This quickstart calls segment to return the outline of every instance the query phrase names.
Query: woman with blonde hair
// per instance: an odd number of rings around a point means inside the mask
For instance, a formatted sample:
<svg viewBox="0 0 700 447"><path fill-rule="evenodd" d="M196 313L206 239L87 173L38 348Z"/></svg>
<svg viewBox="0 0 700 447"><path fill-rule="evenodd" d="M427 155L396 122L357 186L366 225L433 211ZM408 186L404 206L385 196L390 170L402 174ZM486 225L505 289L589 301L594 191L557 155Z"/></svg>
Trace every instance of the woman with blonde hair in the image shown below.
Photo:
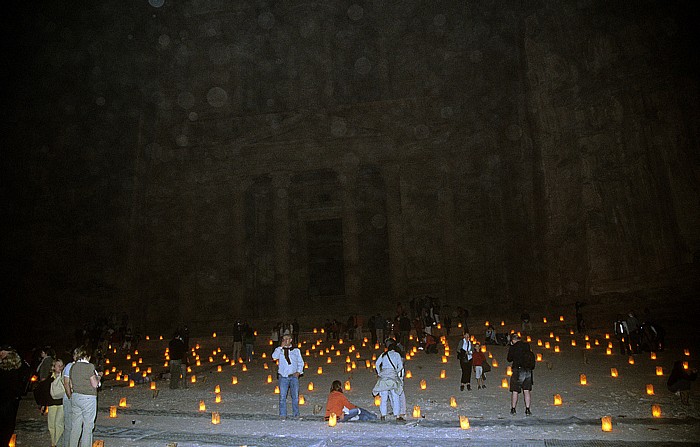
<svg viewBox="0 0 700 447"><path fill-rule="evenodd" d="M53 360L52 365L52 372L51 377L53 380L50 389L51 399L48 404L48 427L51 438L51 446L56 447L64 431L64 416L63 399L65 392L62 373L64 365L63 360L58 358Z"/></svg>

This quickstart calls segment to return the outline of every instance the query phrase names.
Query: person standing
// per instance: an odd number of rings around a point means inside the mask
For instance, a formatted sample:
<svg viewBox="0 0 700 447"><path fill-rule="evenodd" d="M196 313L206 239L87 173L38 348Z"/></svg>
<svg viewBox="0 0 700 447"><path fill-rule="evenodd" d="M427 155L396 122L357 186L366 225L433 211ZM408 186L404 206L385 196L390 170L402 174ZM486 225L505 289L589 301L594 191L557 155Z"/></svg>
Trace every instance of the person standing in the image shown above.
<svg viewBox="0 0 700 447"><path fill-rule="evenodd" d="M279 416L285 420L287 417L287 395L291 394L293 418L299 418L299 377L303 374L304 362L299 349L292 344L292 339L291 335L284 335L280 345L276 347L272 355L273 359L278 361L278 378L280 390L279 403Z"/></svg>
<svg viewBox="0 0 700 447"><path fill-rule="evenodd" d="M237 362L241 359L241 354L243 342L243 334L240 320L236 322L233 329L233 346L232 359Z"/></svg>
<svg viewBox="0 0 700 447"><path fill-rule="evenodd" d="M100 385L100 375L90 361L91 357L84 346L77 349L77 360L70 369L70 381L72 392L71 398L72 404L72 421L70 447L93 447L93 432L97 409L97 390Z"/></svg>
<svg viewBox="0 0 700 447"><path fill-rule="evenodd" d="M378 375L378 379L373 389L373 395L379 395L381 399L380 406L381 420L384 421L388 411L387 407L389 397L391 400L393 413L398 421L405 421L401 414L401 404L403 391L403 380L404 370L403 361L401 355L396 349L396 344L395 340L390 338L385 343L387 350L378 357L375 366L376 371Z"/></svg>
<svg viewBox="0 0 700 447"><path fill-rule="evenodd" d="M477 381L478 389L486 388L485 382L485 378L483 368L484 363L486 363L486 358L483 352L481 352L480 345L476 343L472 358L476 381Z"/></svg>
<svg viewBox="0 0 700 447"><path fill-rule="evenodd" d="M63 398L65 395L65 391L63 387L63 380L62 373L64 366L63 360L57 358L52 363L52 370L50 392L50 400L48 404L48 427L51 438L51 446L56 447L64 431L64 417ZM63 395L54 394L54 383L56 383L56 387Z"/></svg>
<svg viewBox="0 0 700 447"><path fill-rule="evenodd" d="M182 373L184 372L182 367L184 364L186 369L186 346L178 331L169 343L170 380L169 385L170 389L176 389L182 386L182 388L186 388L186 375Z"/></svg>
<svg viewBox="0 0 700 447"><path fill-rule="evenodd" d="M255 331L245 322L243 329L243 338L245 346L245 362L252 362L254 351L255 335Z"/></svg>
<svg viewBox="0 0 700 447"><path fill-rule="evenodd" d="M463 337L460 341L458 348L458 358L460 361L460 366L462 373L460 383L460 391L464 391L466 385L467 390L471 392L471 384L470 386L472 367L473 345L471 341L469 332L465 331L463 333Z"/></svg>
<svg viewBox="0 0 700 447"><path fill-rule="evenodd" d="M576 300L575 305L575 314L577 329L577 333L584 333L586 329L585 326L585 321L582 313L582 309L585 305L585 303Z"/></svg>
<svg viewBox="0 0 700 447"><path fill-rule="evenodd" d="M72 394L72 390L70 380L70 372L72 367L77 359L78 352L78 348L73 350L73 361L68 363L63 369L62 378L64 386L65 394L63 398L64 427L63 438L63 447L70 447L70 441L72 425L72 402L71 398Z"/></svg>
<svg viewBox="0 0 700 447"><path fill-rule="evenodd" d="M516 409L519 393L523 392L526 408L525 413L527 416L531 415L530 405L531 403L531 392L533 383L532 370L534 368L533 361L529 357L534 357L527 342L521 341L519 335L514 332L511 337L509 350L507 356L507 361L512 363L512 374L510 379L511 403L511 414L516 414Z"/></svg>
<svg viewBox="0 0 700 447"><path fill-rule="evenodd" d="M22 370L23 362L20 356L13 348L8 345L0 346L0 445L5 446L9 445L10 440L15 430L16 422L16 417L21 397L23 393L25 384L22 379Z"/></svg>
<svg viewBox="0 0 700 447"><path fill-rule="evenodd" d="M620 354L625 356L629 352L631 355L631 351L629 351L629 332L626 320L624 318L622 314L618 314L617 318L614 324L614 333L619 342Z"/></svg>
<svg viewBox="0 0 700 447"><path fill-rule="evenodd" d="M36 369L37 376L39 381L42 381L51 376L52 372L53 357L55 356L53 349L49 347L45 347L40 350L39 354L40 362Z"/></svg>

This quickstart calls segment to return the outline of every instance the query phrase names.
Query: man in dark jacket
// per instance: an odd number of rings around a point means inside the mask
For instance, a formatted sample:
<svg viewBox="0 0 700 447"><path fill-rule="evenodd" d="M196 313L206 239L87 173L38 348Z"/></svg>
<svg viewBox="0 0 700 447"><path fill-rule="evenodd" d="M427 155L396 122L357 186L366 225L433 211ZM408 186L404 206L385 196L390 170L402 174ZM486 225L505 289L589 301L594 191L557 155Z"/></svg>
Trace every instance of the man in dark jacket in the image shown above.
<svg viewBox="0 0 700 447"><path fill-rule="evenodd" d="M516 414L516 409L519 392L523 393L526 407L525 414L531 415L530 407L531 399L531 393L533 381L532 376L532 370L526 367L526 355L529 355L530 349L529 344L521 340L517 334L512 334L509 349L507 356L507 361L512 362L512 375L510 379L510 391L512 392L511 405L511 414Z"/></svg>

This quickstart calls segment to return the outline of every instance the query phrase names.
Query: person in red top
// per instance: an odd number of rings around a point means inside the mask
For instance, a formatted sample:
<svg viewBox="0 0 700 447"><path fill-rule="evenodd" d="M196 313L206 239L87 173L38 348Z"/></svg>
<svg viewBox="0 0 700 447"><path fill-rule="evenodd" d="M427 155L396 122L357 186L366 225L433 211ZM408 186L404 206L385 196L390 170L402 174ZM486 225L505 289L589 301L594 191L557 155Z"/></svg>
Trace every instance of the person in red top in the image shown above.
<svg viewBox="0 0 700 447"><path fill-rule="evenodd" d="M478 389L486 388L485 383L485 376L483 370L483 365L486 361L486 358L483 352L481 352L481 348L479 344L476 344L474 351L472 355L472 363L475 373Z"/></svg>
<svg viewBox="0 0 700 447"><path fill-rule="evenodd" d="M365 421L377 420L377 415L369 411L356 406L349 402L342 390L342 383L336 379L332 384L329 396L327 401L325 419L329 418L331 413L335 413L339 422L356 421L356 420Z"/></svg>

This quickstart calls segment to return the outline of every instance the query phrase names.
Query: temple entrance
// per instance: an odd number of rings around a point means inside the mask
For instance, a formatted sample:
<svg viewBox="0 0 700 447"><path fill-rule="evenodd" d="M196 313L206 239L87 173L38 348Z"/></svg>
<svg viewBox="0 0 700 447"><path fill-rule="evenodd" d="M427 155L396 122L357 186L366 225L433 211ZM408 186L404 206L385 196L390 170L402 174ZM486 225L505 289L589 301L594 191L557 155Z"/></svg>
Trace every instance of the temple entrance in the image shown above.
<svg viewBox="0 0 700 447"><path fill-rule="evenodd" d="M345 294L343 255L343 236L341 219L306 221L306 227L308 254L308 268L309 286L308 290L310 296L336 296Z"/></svg>

